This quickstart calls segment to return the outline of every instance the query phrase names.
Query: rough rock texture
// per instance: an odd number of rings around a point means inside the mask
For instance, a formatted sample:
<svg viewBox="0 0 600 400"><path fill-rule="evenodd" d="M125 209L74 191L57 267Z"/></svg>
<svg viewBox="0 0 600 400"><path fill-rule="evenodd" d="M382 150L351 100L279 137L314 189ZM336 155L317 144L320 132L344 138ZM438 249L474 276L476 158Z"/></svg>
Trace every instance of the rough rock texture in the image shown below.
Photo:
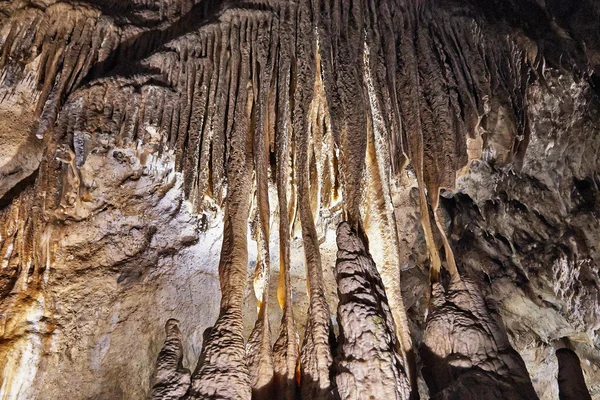
<svg viewBox="0 0 600 400"><path fill-rule="evenodd" d="M168 400L180 399L185 395L188 390L190 383L190 371L182 367L183 349L181 333L178 326L178 321L172 319L167 322L165 328L166 338L163 347L158 356L155 373L152 382L152 389L149 398L153 400L163 399Z"/></svg>
<svg viewBox="0 0 600 400"><path fill-rule="evenodd" d="M577 356L592 398L600 396L599 281L599 170L600 4L593 0L298 0L15 0L0 3L0 399L140 399L149 397L154 383L170 378L171 362L154 369L165 335L163 327L172 317L180 321L182 364L193 370L187 398L329 398L352 391L350 385L335 379L336 342L344 324L332 314L339 302L333 270L336 258L335 227L345 220L369 252L382 280L376 291L367 293L390 307L386 319L386 355L395 354L410 384L411 396L451 396L470 386L498 390L487 397L509 396L501 383L507 381L528 386L517 394L532 398L528 378L540 399L559 398L557 339L568 337ZM447 351L435 332L454 332L452 314L473 307L478 311L467 318L478 340L475 347L461 350L469 370L461 374L429 374L428 369L447 371ZM442 360L420 358L415 348L436 348ZM404 394L404 379L388 390Z"/></svg>
<svg viewBox="0 0 600 400"><path fill-rule="evenodd" d="M410 384L400 355L397 350L394 322L381 279L365 245L348 223L342 222L337 229L338 259L336 263L335 274L338 285L338 294L340 301L338 305L338 321L340 325L338 341L338 349L335 364L338 394L341 399L361 399L374 398L397 399L409 399L411 392Z"/></svg>
<svg viewBox="0 0 600 400"><path fill-rule="evenodd" d="M332 356L331 352L333 331L331 326L330 311L324 294L322 262L311 201L309 194L311 190L310 173L310 158L312 143L315 139L308 129L308 111L311 107L311 101L314 95L314 87L312 83L315 76L314 60L316 47L312 37L309 2L302 1L298 10L297 28L299 32L296 53L303 61L298 66L297 77L298 81L294 98L293 128L297 138L298 153L296 171L297 189L299 194L298 209L306 262L307 288L309 295L309 309L307 315L308 319L300 354L300 386L302 398L325 399L333 399L333 385L331 380Z"/></svg>
<svg viewBox="0 0 600 400"><path fill-rule="evenodd" d="M598 240L597 189L599 136L588 132L597 132L597 98L587 82L578 81L547 71L545 85L531 87L530 94L535 104L530 115L532 134L521 172L517 173L497 165L492 146L488 152L489 161L472 165L470 174L458 180L457 195L447 194L446 208L452 216L451 235L457 259L462 261L463 272L487 283L483 288L498 306L514 346L523 356L541 397L556 398L558 394L556 381L547 375L557 373L557 363L551 342L569 336L577 353L590 359L583 365L589 377L597 375L597 357L591 349L597 345L598 314L597 247ZM595 384L589 389L596 394Z"/></svg>
<svg viewBox="0 0 600 400"><path fill-rule="evenodd" d="M79 170L83 184L89 186L87 198L76 216L71 208L37 238L32 232L43 223L43 219L22 218L31 211L36 192L34 186L23 192L4 211L3 251L5 262L3 272L4 289L2 307L3 321L2 363L3 393L4 398L51 398L58 394L67 398L85 398L91 392L101 398L145 398L149 389L152 370L164 338L164 324L173 313L179 317L184 337L202 337L202 333L218 315L218 284L217 271L218 249L212 249L202 242L219 243L222 228L218 225L204 233L200 229L203 221L187 212L181 194L181 181L172 171L172 157L142 165L134 149L114 147L90 156ZM200 352L201 341L185 344L186 359L194 361ZM40 253L32 251L38 246L45 251ZM184 316L175 310L187 309Z"/></svg>
<svg viewBox="0 0 600 400"><path fill-rule="evenodd" d="M251 399L251 388L245 356L245 343L242 334L243 327L242 306L248 264L247 225L250 202L250 184L251 152L248 138L250 134L249 123L252 102L244 88L248 84L249 64L249 36L242 39L239 95L236 100L235 115L231 141L231 167L236 173L230 176L230 187L225 206L225 219L222 248L219 265L219 274L221 285L221 312L204 346L197 369L193 376L189 399L215 398L220 399Z"/></svg>
<svg viewBox="0 0 600 400"><path fill-rule="evenodd" d="M484 299L479 295L475 285L456 277L450 280L447 289L438 283L434 284L420 352L423 364L423 375L433 399L458 399L483 398L506 399L537 399L523 360L511 346L497 315L490 313Z"/></svg>

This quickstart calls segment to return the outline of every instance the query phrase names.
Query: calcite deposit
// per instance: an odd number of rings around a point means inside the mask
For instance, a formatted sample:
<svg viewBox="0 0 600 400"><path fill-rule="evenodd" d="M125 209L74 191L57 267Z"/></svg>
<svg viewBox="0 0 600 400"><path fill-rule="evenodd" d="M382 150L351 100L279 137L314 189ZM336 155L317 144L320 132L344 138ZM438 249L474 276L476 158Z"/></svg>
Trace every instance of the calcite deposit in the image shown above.
<svg viewBox="0 0 600 400"><path fill-rule="evenodd" d="M51 399L404 399L600 399L600 1L590 0L9 0L0 3L0 400Z"/></svg>

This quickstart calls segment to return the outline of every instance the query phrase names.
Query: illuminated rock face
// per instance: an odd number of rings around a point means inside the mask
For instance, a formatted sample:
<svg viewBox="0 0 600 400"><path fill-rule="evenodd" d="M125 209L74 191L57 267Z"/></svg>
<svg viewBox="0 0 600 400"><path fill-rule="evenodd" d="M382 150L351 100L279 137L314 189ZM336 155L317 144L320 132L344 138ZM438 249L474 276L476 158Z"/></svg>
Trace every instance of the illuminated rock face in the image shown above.
<svg viewBox="0 0 600 400"><path fill-rule="evenodd" d="M600 396L599 218L600 132L600 5L594 1L354 1L80 0L20 0L0 3L0 399L357 399L576 398ZM556 350L557 339L569 344L567 350Z"/></svg>

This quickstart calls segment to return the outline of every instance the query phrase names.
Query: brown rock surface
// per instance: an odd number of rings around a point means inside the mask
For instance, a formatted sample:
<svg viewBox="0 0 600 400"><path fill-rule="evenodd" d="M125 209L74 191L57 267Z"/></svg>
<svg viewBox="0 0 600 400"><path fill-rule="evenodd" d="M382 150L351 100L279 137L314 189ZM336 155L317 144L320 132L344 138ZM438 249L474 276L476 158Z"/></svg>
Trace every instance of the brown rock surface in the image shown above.
<svg viewBox="0 0 600 400"><path fill-rule="evenodd" d="M340 301L338 305L338 321L340 325L337 356L335 362L337 391L341 399L357 399L380 398L410 400L411 388L396 341L394 322L382 281L364 243L346 222L342 222L337 229L338 256L335 271Z"/></svg>
<svg viewBox="0 0 600 400"><path fill-rule="evenodd" d="M422 372L433 399L493 398L502 399L537 399L524 362L512 347L498 317L490 313L476 286L471 282L454 278L445 289L438 283L434 284L420 352L423 364Z"/></svg>
<svg viewBox="0 0 600 400"><path fill-rule="evenodd" d="M159 399L168 400L173 400L182 398L188 390L190 383L190 371L182 366L183 351L182 336L178 326L178 321L174 320L168 320L165 328L166 338L163 347L158 356L155 372L152 381L152 388L149 399L155 400Z"/></svg>
<svg viewBox="0 0 600 400"><path fill-rule="evenodd" d="M483 386L487 398L512 396L516 384L522 397L534 397L529 380L540 399L559 398L557 339L568 337L577 356L592 399L600 396L599 216L600 82L600 5L595 0L463 0L299 0L15 0L0 3L0 399L141 399L171 391L177 399L186 383L183 365L196 367L186 397L316 399L345 395L352 385L336 384L334 363L350 351L337 354L336 335L348 330L349 312L338 317L331 311L355 303L337 293L335 227L344 219L357 231L365 253L354 258L377 283L364 294L383 306L375 313L387 323L378 342L395 378L375 379L367 392L390 379L390 391L405 398L405 373L413 396L475 396ZM462 346L458 322L462 316L474 343ZM453 358L444 334L455 335L460 355ZM439 359L418 358L416 347L432 348ZM164 352L165 324L172 318L178 319L181 338L170 322ZM362 365L353 365L353 376L367 376ZM422 365L439 373L420 376ZM355 328L365 333L372 318Z"/></svg>

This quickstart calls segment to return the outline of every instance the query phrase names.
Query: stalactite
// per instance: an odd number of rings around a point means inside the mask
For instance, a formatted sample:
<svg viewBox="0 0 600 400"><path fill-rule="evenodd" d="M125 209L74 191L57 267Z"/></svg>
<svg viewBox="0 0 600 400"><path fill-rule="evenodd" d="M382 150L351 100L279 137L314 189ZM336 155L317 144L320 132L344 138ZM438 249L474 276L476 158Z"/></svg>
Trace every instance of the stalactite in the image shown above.
<svg viewBox="0 0 600 400"><path fill-rule="evenodd" d="M328 66L335 70L335 82L331 89L337 93L333 97L332 114L335 115L333 129L340 130L334 133L334 138L339 138L337 144L341 153L341 179L345 213L353 226L362 228L361 204L365 154L367 145L365 108L363 84L363 71L362 64L356 60L362 60L364 48L363 17L364 10L362 2L352 2L351 7L340 6L341 14L339 22L341 26L332 28L333 40L337 42L337 46L331 49L331 55L333 59L333 66ZM337 104L339 98L339 107Z"/></svg>
<svg viewBox="0 0 600 400"><path fill-rule="evenodd" d="M209 98L208 97L211 83L214 81L214 75L211 63L206 63L202 70L201 79L197 80L198 88L194 91L195 97L192 101L192 107L190 129L186 151L185 164L182 169L192 172L186 175L186 180L183 187L197 212L203 209L204 192L206 187L206 173L202 174L202 172L207 170L207 162L210 136L206 127L206 120L210 117L207 111Z"/></svg>
<svg viewBox="0 0 600 400"><path fill-rule="evenodd" d="M37 59L37 75L39 95L35 110L35 116L40 119L36 135L41 136L54 125L60 109L66 96L85 79L94 64L104 62L115 49L120 39L121 33L112 20L102 14L95 8L79 4L58 3L37 7L21 2L16 7L20 7L7 22L11 30L3 45L0 66L19 63L29 63ZM24 29L28 24L19 29L24 20L29 22L38 29ZM103 37L102 43L97 39Z"/></svg>
<svg viewBox="0 0 600 400"><path fill-rule="evenodd" d="M52 267L53 254L56 249L55 240L52 236L52 230L44 220L41 213L41 199L35 195L42 188L39 181L27 185L12 203L0 210L0 299L0 316L2 340L0 344L0 374L1 380L0 395L4 398L22 398L34 384L37 372L40 368L41 356L51 348L51 341L42 339L39 334L51 337L55 329L54 320L45 299L44 286L47 281L49 271Z"/></svg>
<svg viewBox="0 0 600 400"><path fill-rule="evenodd" d="M191 190L196 201L196 206L198 211L206 209L205 196L209 193L214 193L213 189L210 185L211 172L210 163L211 149L214 143L215 131L213 126L216 116L217 89L220 79L224 79L218 73L220 66L220 52L223 45L219 29L210 33L212 47L209 51L208 57L210 61L211 74L206 103L206 114L203 121L202 133L202 137L199 150L199 161L196 168L192 165L191 170L196 171L197 177L193 188Z"/></svg>
<svg viewBox="0 0 600 400"><path fill-rule="evenodd" d="M109 153L126 165L128 156L109 150L114 147L132 147L142 166L156 153L174 156L175 170L194 212L213 219L225 207L224 237L219 269L222 295L221 313L205 344L187 396L233 398L254 398L295 398L299 383L303 398L331 398L336 391L332 373L334 341L322 270L320 242L326 239L329 225L343 214L339 269L350 268L376 289L366 291L380 306L369 321L386 320L379 341L395 381L380 378L381 390L398 399L416 395L416 375L412 341L400 288L399 234L392 199L394 187L408 166L418 182L418 210L428 252L432 295L424 342L427 368L437 371L428 377L436 399L457 394L464 382L477 381L495 390L514 382L487 364L512 368L499 352L512 352L504 337L498 344L489 338L502 327L486 313L474 287L461 278L440 204L440 190L452 189L470 158L466 148L467 139L478 139L484 147L501 141L506 149L496 167L520 170L529 141L528 94L534 61L543 60L543 50L513 27L488 24L489 9L449 2L309 0L292 3L269 1L138 1L126 6L107 0L100 2L13 2L0 5L0 105L13 101L15 86L31 79L30 115L40 123L36 130L46 148L37 177L42 223L76 222L88 217L82 211L87 189L80 171L91 151ZM28 270L39 274L41 255L30 249L42 246L33 239L47 230L29 217L22 227L0 220L5 231L0 248L3 258L0 293L10 294L17 282L28 282ZM242 336L242 306L248 260L247 233L253 175L256 189L258 254L253 289L258 302L258 318L247 347ZM280 250L280 272L277 296L283 312L278 338L271 350L269 315L271 208L269 201L269 172L276 180ZM301 229L309 302L307 326L300 352L291 290L291 239ZM462 346L446 313L464 321L482 343L474 354L447 349L435 342L439 321L452 326L446 334ZM357 378L361 366L338 370L338 393L345 398L365 382ZM481 371L458 376L454 365L440 367L438 357L452 364L449 354L458 354L459 363L471 358ZM338 367L349 360L348 314L340 312L341 338ZM166 352L181 358L180 335L174 323L168 324ZM339 271L341 308L358 301L344 290L346 276ZM523 377L522 362L517 359L517 385L523 386L523 397L530 398L530 386ZM451 274L449 286L443 289L442 266ZM360 248L356 251L345 248L348 240ZM478 359L489 349L490 359Z"/></svg>
<svg viewBox="0 0 600 400"><path fill-rule="evenodd" d="M434 240L429 214L429 209L425 189L424 164L423 155L424 149L422 119L420 108L420 80L418 74L418 61L415 47L411 38L416 37L417 32L411 20L410 10L406 10L398 19L400 35L399 48L402 58L402 64L398 66L397 79L398 85L397 89L403 121L404 133L407 139L407 152L418 182L419 196L419 211L425 238L430 256L430 274L433 281L437 280L441 266L441 262L436 244Z"/></svg>
<svg viewBox="0 0 600 400"><path fill-rule="evenodd" d="M13 290L20 291L21 288L15 286L20 279L20 275L29 273L28 269L34 265L34 249L32 239L33 222L28 214L27 210L32 200L32 193L26 193L25 195L18 198L6 209L0 213L0 227L2 227L2 231L0 231L0 257L2 264L0 268L2 272L2 287L0 287L0 294L3 298L9 295Z"/></svg>
<svg viewBox="0 0 600 400"><path fill-rule="evenodd" d="M383 77L381 78L382 82L379 89L387 93L390 104L389 115L390 124L389 122L390 131L388 140L390 152L391 172L397 174L404 169L408 160L407 150L402 131L402 119L397 87L398 83L397 75L398 67L398 56L397 49L399 41L397 36L403 34L402 29L395 29L395 18L403 18L396 13L404 10L396 10L397 6L387 1L381 1L377 8L377 13L373 13L376 7L371 3L370 11L374 14L373 18L377 21L379 29L373 28L373 34L372 43L368 43L370 48L377 48L377 42L381 43L380 53L376 53L380 61L384 63L382 67L385 73L386 88L383 84Z"/></svg>
<svg viewBox="0 0 600 400"><path fill-rule="evenodd" d="M295 80L293 124L297 147L296 179L298 184L298 205L306 263L307 283L309 298L308 320L301 349L300 364L301 378L300 385L302 398L327 399L332 398L332 383L330 379L330 370L332 362L331 346L330 342L332 333L329 309L324 294L321 258L318 239L313 217L310 200L309 163L309 149L308 112L313 95L315 74L314 61L316 47L309 17L311 11L308 3L304 1L298 5L296 55L297 59Z"/></svg>
<svg viewBox="0 0 600 400"><path fill-rule="evenodd" d="M291 288L290 263L290 238L291 234L289 205L287 196L290 179L291 133L291 114L289 98L290 91L291 67L292 33L291 7L283 7L280 14L279 30L280 28L277 86L277 136L275 141L277 166L276 176L279 211L280 270L277 294L279 304L283 311L279 334L273 348L274 358L274 367L277 389L282 399L289 400L295 398L297 387L296 373L299 357L299 342L294 317Z"/></svg>
<svg viewBox="0 0 600 400"><path fill-rule="evenodd" d="M174 141L170 144L175 151L176 159L176 169L181 171L184 158L185 149L189 137L192 106L192 102L194 97L194 93L196 89L196 66L190 62L183 62L179 77L180 81L178 86L182 88L180 92L180 109L177 128L173 133L172 131ZM187 51L184 50L183 57L188 56Z"/></svg>
<svg viewBox="0 0 600 400"><path fill-rule="evenodd" d="M366 209L368 210L365 225L368 237L375 238L371 252L377 257L376 263L383 282L394 321L395 333L401 354L405 357L407 372L413 387L416 387L416 367L407 317L401 296L398 234L396 226L396 220L390 194L391 159L389 147L390 143L387 138L394 133L386 127L391 125L384 122L381 91L384 87L381 82L375 81L374 76L377 70L371 65L377 61L371 59L369 46L365 46L365 53L364 57L365 83L370 103L370 115L367 133L368 138L366 163L367 183Z"/></svg>
<svg viewBox="0 0 600 400"><path fill-rule="evenodd" d="M445 236L445 230L441 223L437 212L440 187L454 187L455 173L466 161L461 161L466 155L462 133L455 122L459 117L454 116L450 106L451 96L442 95L444 86L448 84L449 79L443 76L444 53L435 53L436 32L433 25L417 28L417 51L419 63L419 73L422 81L421 106L421 118L423 129L423 164L424 184L426 188L435 222L444 245L446 259L450 273L456 274L456 267L452 251ZM439 271L433 271L434 280ZM425 25L429 18L427 15Z"/></svg>
<svg viewBox="0 0 600 400"><path fill-rule="evenodd" d="M211 190L217 203L221 205L223 198L223 185L225 146L225 131L226 105L230 82L232 78L230 57L232 57L231 43L228 37L230 33L228 29L223 29L221 41L221 50L215 104L215 114L211 128L213 129L213 138L211 150L210 172L212 184Z"/></svg>
<svg viewBox="0 0 600 400"><path fill-rule="evenodd" d="M338 320L340 325L339 350L336 359L336 385L341 399L382 398L410 400L411 388L398 348L392 312L388 304L384 287L375 265L362 239L353 231L348 223L342 222L337 229L338 252L335 273L340 301L338 308Z"/></svg>
<svg viewBox="0 0 600 400"><path fill-rule="evenodd" d="M270 212L268 190L268 177L269 153L267 135L268 105L274 60L273 47L271 43L271 20L262 20L255 23L253 30L252 55L253 62L252 75L253 87L258 88L254 92L255 116L255 125L253 145L254 165L256 180L258 225L257 236L257 262L253 283L255 295L258 301L258 319L248 341L248 363L254 399L269 399L273 397L273 380L274 376L273 357L271 346L271 335L268 314L269 287L270 277L270 260L269 241Z"/></svg>
<svg viewBox="0 0 600 400"><path fill-rule="evenodd" d="M246 271L248 259L247 238L247 222L249 210L249 198L251 178L252 155L250 121L253 104L253 90L250 78L250 29L248 21L235 18L231 22L232 37L240 43L239 63L233 63L234 68L239 65L239 80L235 79L238 86L237 95L231 109L235 116L230 143L230 168L228 172L229 188L225 211L225 223L223 244L219 267L222 297L220 316L212 330L203 350L202 362L192 377L192 384L188 395L190 399L209 397L236 399L251 399L251 387L245 357L245 346L242 334L242 304L246 278Z"/></svg>

